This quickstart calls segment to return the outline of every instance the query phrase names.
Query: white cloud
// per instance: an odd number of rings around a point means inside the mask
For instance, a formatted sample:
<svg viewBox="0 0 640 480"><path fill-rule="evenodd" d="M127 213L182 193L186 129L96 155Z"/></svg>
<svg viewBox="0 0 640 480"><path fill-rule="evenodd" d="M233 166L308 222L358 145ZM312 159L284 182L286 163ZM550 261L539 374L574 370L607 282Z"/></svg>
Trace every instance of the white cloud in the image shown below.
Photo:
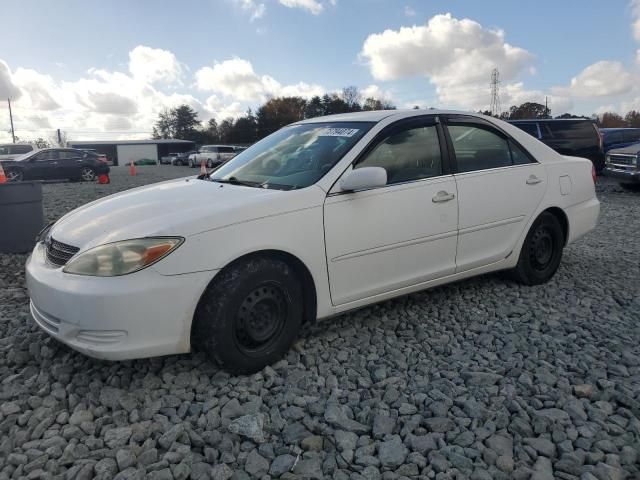
<svg viewBox="0 0 640 480"><path fill-rule="evenodd" d="M263 17L266 12L266 8L264 3L260 3L253 0L233 0L233 2L250 15L250 22Z"/></svg>
<svg viewBox="0 0 640 480"><path fill-rule="evenodd" d="M433 16L426 24L412 27L402 27L398 30L386 30L381 33L372 34L365 40L360 55L367 63L374 79L387 81L416 76L424 76L435 86L439 101L445 106L462 106L466 108L486 108L489 102L489 78L493 68L498 68L504 82L515 79L534 58L528 51L508 44L505 40L503 31L488 29L470 19L457 19L448 14Z"/></svg>
<svg viewBox="0 0 640 480"><path fill-rule="evenodd" d="M129 70L134 78L147 82L152 83L159 81L170 83L178 82L182 74L182 70L181 66L172 52L165 50L152 48L141 45L129 52Z"/></svg>
<svg viewBox="0 0 640 480"><path fill-rule="evenodd" d="M18 87L22 90L23 94L21 101L23 105L35 110L54 110L60 108L60 104L55 98L58 94L55 82L51 76L41 74L34 70L21 68L19 66L13 76L13 80Z"/></svg>
<svg viewBox="0 0 640 480"><path fill-rule="evenodd" d="M438 86L470 84L480 81L486 84L492 69L498 67L504 79L511 79L532 59L532 55L524 49L514 47L505 42L503 32L499 30L491 30L470 19L459 20L448 14L434 16L424 25L409 27L402 27L398 30L385 30L384 32L370 35L365 41L360 56L366 60L374 78L378 80L394 80L405 77L419 75L430 78Z"/></svg>
<svg viewBox="0 0 640 480"><path fill-rule="evenodd" d="M623 64L617 61L599 61L585 68L576 76L572 78L568 88L558 88L557 91L563 92L567 92L574 96L582 97L607 96L613 96L628 93L634 86L635 82L632 74L626 70Z"/></svg>
<svg viewBox="0 0 640 480"><path fill-rule="evenodd" d="M386 91L381 88L378 85L372 84L360 90L361 96L363 101L369 98L373 98L385 101L393 101L393 97L391 91Z"/></svg>
<svg viewBox="0 0 640 480"><path fill-rule="evenodd" d="M640 0L631 0L630 5L631 12L632 16L632 31L635 39L640 43Z"/></svg>
<svg viewBox="0 0 640 480"><path fill-rule="evenodd" d="M11 72L8 65L2 60L0 60L0 97L3 101L8 98L15 99L19 98L21 94L20 90L14 83Z"/></svg>
<svg viewBox="0 0 640 480"><path fill-rule="evenodd" d="M235 58L215 64L211 67L203 67L195 73L197 89L218 93L237 101L248 102L262 101L268 96L300 96L307 98L324 93L324 88L318 85L301 82L291 85L283 85L272 77L268 75L257 75L249 61L239 58Z"/></svg>
<svg viewBox="0 0 640 480"><path fill-rule="evenodd" d="M290 8L300 8L308 11L314 15L318 15L323 12L324 6L319 1L315 0L279 0L279 3L284 6ZM331 3L335 5L335 1Z"/></svg>
<svg viewBox="0 0 640 480"><path fill-rule="evenodd" d="M404 9L404 14L409 17L413 17L416 16L416 12L413 8L409 6L405 6Z"/></svg>

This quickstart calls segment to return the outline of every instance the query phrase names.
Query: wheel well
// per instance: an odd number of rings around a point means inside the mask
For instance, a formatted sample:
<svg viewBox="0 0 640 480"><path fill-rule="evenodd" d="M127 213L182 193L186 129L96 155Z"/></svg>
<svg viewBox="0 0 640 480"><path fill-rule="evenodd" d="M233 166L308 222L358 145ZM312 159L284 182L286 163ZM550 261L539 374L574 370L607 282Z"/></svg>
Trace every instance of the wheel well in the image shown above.
<svg viewBox="0 0 640 480"><path fill-rule="evenodd" d="M276 259L283 261L292 267L296 273L302 284L304 309L303 316L303 323L311 322L315 320L317 316L317 301L315 284L312 276L305 264L295 256L289 253L278 250L261 250L244 255L234 260L228 264L213 278L212 283L220 273L229 268L239 263L258 257Z"/></svg>
<svg viewBox="0 0 640 480"><path fill-rule="evenodd" d="M564 242L566 246L568 240L569 230L569 226L568 219L565 212L561 209L557 207L552 207L545 210L545 211L550 213L554 215L559 221L562 228L564 238Z"/></svg>

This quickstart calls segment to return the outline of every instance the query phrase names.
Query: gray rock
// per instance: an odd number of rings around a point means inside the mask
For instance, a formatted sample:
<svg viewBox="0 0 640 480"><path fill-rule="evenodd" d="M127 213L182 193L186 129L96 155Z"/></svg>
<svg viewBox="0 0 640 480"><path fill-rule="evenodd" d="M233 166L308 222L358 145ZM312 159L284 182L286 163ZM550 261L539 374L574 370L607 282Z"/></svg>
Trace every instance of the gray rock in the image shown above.
<svg viewBox="0 0 640 480"><path fill-rule="evenodd" d="M296 459L294 456L287 454L276 456L272 462L269 469L269 474L273 477L278 477L285 473L285 472L289 472L292 468Z"/></svg>
<svg viewBox="0 0 640 480"><path fill-rule="evenodd" d="M214 466L211 470L211 478L214 480L226 480L230 479L233 475L233 471L230 467L225 464L220 464Z"/></svg>
<svg viewBox="0 0 640 480"><path fill-rule="evenodd" d="M464 379L466 384L469 386L490 386L494 385L500 381L503 377L500 375L494 373L490 373L474 371L463 371L460 376Z"/></svg>
<svg viewBox="0 0 640 480"><path fill-rule="evenodd" d="M230 423L228 428L230 432L246 437L257 443L261 443L265 441L265 436L263 431L264 425L264 414L252 414L250 415L245 415L237 418Z"/></svg>
<svg viewBox="0 0 640 480"><path fill-rule="evenodd" d="M259 477L265 474L269 471L270 466L268 460L263 457L258 453L257 449L254 449L248 454L244 469L249 474L254 476Z"/></svg>
<svg viewBox="0 0 640 480"><path fill-rule="evenodd" d="M374 438L381 438L385 436L383 435L391 434L395 428L396 422L394 419L386 415L379 414L374 417L372 431Z"/></svg>
<svg viewBox="0 0 640 480"><path fill-rule="evenodd" d="M499 455L507 456L509 457L513 456L513 442L512 438L497 434L491 436L485 440L485 444Z"/></svg>
<svg viewBox="0 0 640 480"><path fill-rule="evenodd" d="M340 406L340 405L333 403L327 405L324 415L324 419L330 424L337 428L359 434L363 434L369 431L369 427L347 417Z"/></svg>
<svg viewBox="0 0 640 480"><path fill-rule="evenodd" d="M537 438L527 438L523 439L524 443L531 446L539 454L549 458L553 458L556 453L556 448L555 444L546 438L539 437Z"/></svg>
<svg viewBox="0 0 640 480"><path fill-rule="evenodd" d="M396 468L402 464L409 452L398 435L394 435L388 440L380 443L378 451L378 458L383 466L388 467Z"/></svg>
<svg viewBox="0 0 640 480"><path fill-rule="evenodd" d="M424 423L430 431L435 432L443 433L455 429L455 424L452 420L448 418L438 417L433 417L424 419Z"/></svg>
<svg viewBox="0 0 640 480"><path fill-rule="evenodd" d="M137 461L134 455L131 450L125 449L121 449L116 452L116 460L119 470L123 471L135 465Z"/></svg>
<svg viewBox="0 0 640 480"><path fill-rule="evenodd" d="M127 445L132 434L132 427L117 427L107 430L104 435L104 439L105 443L108 447L113 449Z"/></svg>

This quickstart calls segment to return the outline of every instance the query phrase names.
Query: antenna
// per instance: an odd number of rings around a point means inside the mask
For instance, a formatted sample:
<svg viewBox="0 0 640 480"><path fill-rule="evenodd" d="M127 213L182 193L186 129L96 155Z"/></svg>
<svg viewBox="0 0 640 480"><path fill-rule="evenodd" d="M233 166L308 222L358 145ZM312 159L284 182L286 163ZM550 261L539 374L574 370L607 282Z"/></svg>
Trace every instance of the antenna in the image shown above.
<svg viewBox="0 0 640 480"><path fill-rule="evenodd" d="M491 80L490 84L491 90L491 103L490 107L491 115L495 117L499 117L501 113L501 109L499 88L500 82L498 68L493 68L491 75Z"/></svg>

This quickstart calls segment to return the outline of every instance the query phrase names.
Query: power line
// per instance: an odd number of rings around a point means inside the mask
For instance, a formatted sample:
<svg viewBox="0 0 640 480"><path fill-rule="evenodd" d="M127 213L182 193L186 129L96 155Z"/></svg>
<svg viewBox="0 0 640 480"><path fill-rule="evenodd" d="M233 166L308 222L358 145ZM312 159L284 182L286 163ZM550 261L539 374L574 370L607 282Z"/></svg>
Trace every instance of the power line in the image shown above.
<svg viewBox="0 0 640 480"><path fill-rule="evenodd" d="M501 113L501 109L499 88L500 82L498 68L493 68L491 75L491 80L490 84L491 88L491 102L490 107L491 115L495 117L499 117Z"/></svg>

